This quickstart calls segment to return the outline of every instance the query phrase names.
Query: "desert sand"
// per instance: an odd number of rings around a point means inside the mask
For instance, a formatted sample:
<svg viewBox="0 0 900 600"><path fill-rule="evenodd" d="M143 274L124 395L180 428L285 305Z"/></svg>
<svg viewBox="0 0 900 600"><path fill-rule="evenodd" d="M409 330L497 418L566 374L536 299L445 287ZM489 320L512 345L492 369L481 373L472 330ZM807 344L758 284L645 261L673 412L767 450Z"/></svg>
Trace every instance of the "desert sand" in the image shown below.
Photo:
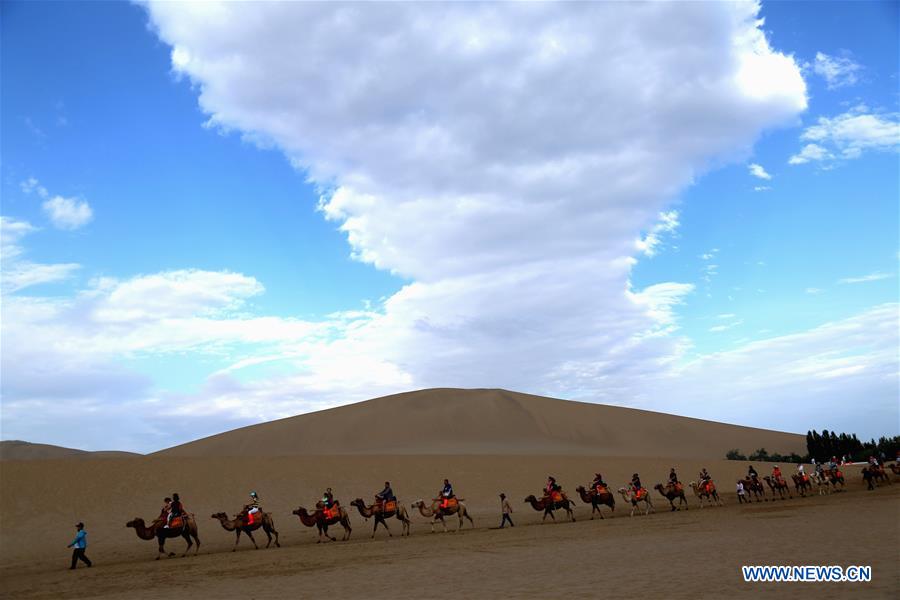
<svg viewBox="0 0 900 600"><path fill-rule="evenodd" d="M304 440L277 440L265 425L217 436L214 443L263 431L275 446L271 456L247 455L212 444L209 455L173 456L174 451L144 457L3 461L0 465L0 593L9 598L262 598L319 596L378 598L455 597L459 598L632 596L650 594L679 598L758 596L887 598L900 589L896 548L900 546L900 484L865 492L857 468L847 467L847 492L738 506L732 483L747 471L747 463L722 460L720 449L742 446L719 430L733 426L690 421L682 427L703 438L705 425L717 444L706 458L692 436L625 446L659 454L608 452L563 453L553 444L582 443L592 428L581 422L513 420L515 427L535 427L522 434L493 422L472 424L498 433L485 440L456 428L471 451L498 438L515 441L545 430L538 448L557 448L543 453L518 446L508 453L438 453L421 431L400 436L400 427L371 415L367 427L350 433L334 420L335 449L347 439L360 448L387 442L373 431L392 430L402 451L328 455L286 453ZM586 484L598 469L617 488L638 471L647 487L662 481L673 465L687 483L705 466L715 477L728 505L701 509L689 492L690 510L670 513L667 501L654 491L655 514L630 518L620 497L614 514L604 508L606 519L590 521L590 507L578 502L575 523L540 523L540 515L522 502L527 494L537 494L548 475L554 475L573 497L575 485ZM435 495L444 477L449 477L475 518L477 528L431 535L427 519L412 511L412 537L399 538L400 522L392 521L393 539L381 529L372 541L372 525L351 509L351 541L317 544L315 532L289 513L300 505L310 507L329 486L346 507L356 496L369 500L387 478L404 504ZM156 561L156 542L140 540L124 523L135 517L152 519L170 493L178 492L199 521L200 555ZM867 584L748 584L740 576L741 564L872 565L875 579ZM233 554L234 536L209 517L216 512L236 513L252 490L259 491L264 509L273 514L283 547L255 550L245 537ZM77 521L86 522L93 568L68 572L69 544ZM611 435L625 445L659 424L634 432L620 424L593 438L600 445ZM517 528L498 530L500 491L510 496ZM791 451L773 442L793 434L762 432L760 440L745 446ZM426 405L421 422L459 417ZM304 421L302 416L270 425L293 437L286 424ZM180 555L185 544L178 538L166 544ZM772 465L756 463L761 474ZM355 427L367 419L347 419ZM556 406L565 415L567 402Z"/></svg>

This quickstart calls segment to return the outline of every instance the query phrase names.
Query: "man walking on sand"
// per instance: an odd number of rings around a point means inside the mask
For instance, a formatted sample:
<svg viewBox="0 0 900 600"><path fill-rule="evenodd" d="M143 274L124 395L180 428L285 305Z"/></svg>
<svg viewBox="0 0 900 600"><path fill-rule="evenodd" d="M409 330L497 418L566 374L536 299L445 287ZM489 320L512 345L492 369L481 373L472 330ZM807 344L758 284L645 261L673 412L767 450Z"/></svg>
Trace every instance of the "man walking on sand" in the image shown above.
<svg viewBox="0 0 900 600"><path fill-rule="evenodd" d="M511 527L514 527L514 524L512 520L510 515L513 510L511 506L506 497L505 493L500 493L499 497L501 501L502 518L500 528L504 528L505 524L508 522Z"/></svg>
<svg viewBox="0 0 900 600"><path fill-rule="evenodd" d="M77 561L80 560L85 563L88 567L92 567L92 562L86 557L85 552L87 543L86 538L87 533L84 529L84 524L80 522L76 524L77 533L75 539L66 547L74 547L72 557L70 570L76 569Z"/></svg>

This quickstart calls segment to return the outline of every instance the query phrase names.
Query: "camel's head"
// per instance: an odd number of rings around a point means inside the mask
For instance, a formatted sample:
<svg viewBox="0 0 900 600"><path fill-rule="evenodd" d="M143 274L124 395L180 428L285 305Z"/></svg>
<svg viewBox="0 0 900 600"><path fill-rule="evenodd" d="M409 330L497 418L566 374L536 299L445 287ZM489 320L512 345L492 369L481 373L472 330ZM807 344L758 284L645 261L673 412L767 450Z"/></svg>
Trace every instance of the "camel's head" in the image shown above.
<svg viewBox="0 0 900 600"><path fill-rule="evenodd" d="M143 524L143 520L139 518L136 517L132 520L127 522L126 524L126 528L136 528Z"/></svg>
<svg viewBox="0 0 900 600"><path fill-rule="evenodd" d="M350 505L354 507L364 507L364 504L362 499L361 498L357 498L350 502Z"/></svg>
<svg viewBox="0 0 900 600"><path fill-rule="evenodd" d="M411 504L411 508L418 508L424 506L424 502L421 498Z"/></svg>
<svg viewBox="0 0 900 600"><path fill-rule="evenodd" d="M212 519L219 519L219 520L223 519L227 519L227 515L223 512L219 512L212 515L211 516Z"/></svg>
<svg viewBox="0 0 900 600"><path fill-rule="evenodd" d="M661 483L657 483L653 488L661 491L663 490L663 487Z"/></svg>
<svg viewBox="0 0 900 600"><path fill-rule="evenodd" d="M583 493L587 489L583 486L580 485L576 487L576 491L579 493Z"/></svg>
<svg viewBox="0 0 900 600"><path fill-rule="evenodd" d="M300 516L308 513L306 509L302 507L299 507L290 514Z"/></svg>
<svg viewBox="0 0 900 600"><path fill-rule="evenodd" d="M621 494L625 495L626 493L627 495L627 491L626 487L619 487L617 491Z"/></svg>
<svg viewBox="0 0 900 600"><path fill-rule="evenodd" d="M537 498L533 495L528 495L524 500L525 503L536 502Z"/></svg>

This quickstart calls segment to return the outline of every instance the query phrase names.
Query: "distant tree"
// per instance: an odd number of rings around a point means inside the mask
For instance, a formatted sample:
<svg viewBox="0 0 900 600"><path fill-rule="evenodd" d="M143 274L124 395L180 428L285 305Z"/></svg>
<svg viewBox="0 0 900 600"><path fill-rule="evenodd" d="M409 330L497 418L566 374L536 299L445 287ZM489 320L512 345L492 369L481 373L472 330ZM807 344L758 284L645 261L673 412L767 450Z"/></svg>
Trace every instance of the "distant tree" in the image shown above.
<svg viewBox="0 0 900 600"><path fill-rule="evenodd" d="M755 452L750 454L749 459L750 460L765 461L769 461L769 455L765 448L758 448Z"/></svg>
<svg viewBox="0 0 900 600"><path fill-rule="evenodd" d="M746 456L740 453L739 449L730 449L726 454L726 459L731 460L747 460Z"/></svg>

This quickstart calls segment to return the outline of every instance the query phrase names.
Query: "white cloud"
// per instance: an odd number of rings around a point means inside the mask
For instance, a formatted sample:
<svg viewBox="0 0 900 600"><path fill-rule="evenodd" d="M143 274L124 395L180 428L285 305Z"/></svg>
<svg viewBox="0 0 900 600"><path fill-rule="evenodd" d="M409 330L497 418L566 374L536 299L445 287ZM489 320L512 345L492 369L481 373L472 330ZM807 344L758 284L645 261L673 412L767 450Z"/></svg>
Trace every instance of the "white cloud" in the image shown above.
<svg viewBox="0 0 900 600"><path fill-rule="evenodd" d="M93 219L93 211L87 202L73 198L67 198L60 196L55 196L42 203L42 209L56 228L67 230L73 230L82 227Z"/></svg>
<svg viewBox="0 0 900 600"><path fill-rule="evenodd" d="M789 164L803 164L812 161L820 161L834 158L834 155L829 152L824 148L816 144L806 144L799 153L790 157Z"/></svg>
<svg viewBox="0 0 900 600"><path fill-rule="evenodd" d="M897 393L899 388L897 350L900 343L900 304L888 304L872 308L850 318L825 324L803 332L751 342L732 351L709 354L672 370L656 382L660 392L646 392L653 399L647 403L658 409L676 406L684 414L797 432L823 428L859 432L861 436L889 434L896 435L900 421ZM864 398L866 410L860 410L860 403Z"/></svg>
<svg viewBox="0 0 900 600"><path fill-rule="evenodd" d="M753 191L759 192L766 191L770 191L772 188L769 186L755 186Z"/></svg>
<svg viewBox="0 0 900 600"><path fill-rule="evenodd" d="M849 284L862 283L892 278L892 274L877 272L862 276L843 278L837 281L840 284Z"/></svg>
<svg viewBox="0 0 900 600"><path fill-rule="evenodd" d="M748 166L748 168L751 174L755 177L766 180L771 180L772 178L770 174L760 165L755 163L753 163Z"/></svg>
<svg viewBox="0 0 900 600"><path fill-rule="evenodd" d="M25 253L21 243L22 238L38 230L26 221L0 216L0 288L4 294L11 293L36 285L61 281L70 277L81 266L74 263L48 264L35 263L23 257Z"/></svg>
<svg viewBox="0 0 900 600"><path fill-rule="evenodd" d="M817 52L814 62L813 67L814 72L825 79L829 90L856 84L858 80L857 73L863 68L848 57L836 57L830 56L821 52Z"/></svg>
<svg viewBox="0 0 900 600"><path fill-rule="evenodd" d="M35 193L42 198L48 198L49 194L46 188L40 184L40 182L35 178L30 176L30 178L20 183L20 187L23 192L27 194Z"/></svg>
<svg viewBox="0 0 900 600"><path fill-rule="evenodd" d="M900 147L900 117L896 114L870 114L865 106L860 105L849 111L832 118L820 117L815 125L808 127L801 135L801 140L808 142L800 152L789 159L789 164L801 164L813 161L821 161L835 159L854 159L862 155L864 151L897 151Z"/></svg>
<svg viewBox="0 0 900 600"><path fill-rule="evenodd" d="M820 294L824 292L822 289L813 287L809 287L805 289L805 293L812 295L816 295Z"/></svg>
<svg viewBox="0 0 900 600"><path fill-rule="evenodd" d="M735 320L729 323L720 325L713 326L708 330L711 332L719 332L726 331L733 328L743 324L744 320Z"/></svg>
<svg viewBox="0 0 900 600"><path fill-rule="evenodd" d="M262 399L253 410L286 413L413 387L449 385L505 387L555 395L619 402L637 395L644 377L670 364L683 350L674 311L694 286L674 281L634 290L630 283L636 254L657 251L661 237L678 226L672 203L716 159L744 161L761 130L791 122L806 106L805 83L793 59L769 48L755 3L674 4L585 3L581 4L325 3L151 3L147 11L161 39L172 47L172 69L195 84L208 125L280 150L323 191L319 210L345 233L354 257L411 281L367 316L294 326L324 337L313 343L302 336L287 345L280 337L251 352L233 347L249 330L228 305L211 304L229 318L204 316L208 299L173 317L162 307L113 302L113 292L97 284L85 328L101 328L92 347L149 353L164 348L224 347L235 368L210 379L208 389L177 404L185 410L232 411L243 394ZM235 380L236 374L281 363L278 377ZM130 298L142 295L122 292L140 285L125 280L109 287ZM360 378L343 376L341 365L360 365Z"/></svg>

